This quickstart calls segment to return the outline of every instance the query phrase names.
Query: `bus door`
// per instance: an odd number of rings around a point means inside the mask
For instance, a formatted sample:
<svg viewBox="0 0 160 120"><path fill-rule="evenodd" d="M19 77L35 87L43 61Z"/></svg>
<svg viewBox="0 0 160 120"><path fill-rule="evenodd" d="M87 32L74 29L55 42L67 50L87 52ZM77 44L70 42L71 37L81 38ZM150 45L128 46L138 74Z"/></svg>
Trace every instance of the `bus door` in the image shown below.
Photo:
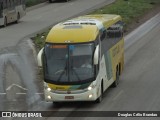
<svg viewBox="0 0 160 120"><path fill-rule="evenodd" d="M102 33L101 39L101 43L102 49L101 47L102 51L101 49L102 53L103 56L104 54L105 63L106 67L105 65L106 69L106 74L108 82L110 79L111 81L112 75L112 61L111 63L112 59L111 61L110 49L112 46L113 45L110 39L108 39L107 32L106 28Z"/></svg>

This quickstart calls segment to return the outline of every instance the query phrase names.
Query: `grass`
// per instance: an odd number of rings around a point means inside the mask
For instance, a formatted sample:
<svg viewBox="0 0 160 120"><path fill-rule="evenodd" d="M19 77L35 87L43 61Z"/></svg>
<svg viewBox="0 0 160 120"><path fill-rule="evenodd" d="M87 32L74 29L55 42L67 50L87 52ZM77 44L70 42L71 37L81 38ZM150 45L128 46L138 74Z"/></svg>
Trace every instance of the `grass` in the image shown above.
<svg viewBox="0 0 160 120"><path fill-rule="evenodd" d="M123 20L126 24L125 29L126 32L130 24L134 22L139 20L141 17L142 16L157 5L160 5L160 0L115 0L117 1L100 9L95 11L92 13L90 14L118 14L122 16ZM46 37L48 33L48 31L45 32L41 34L38 34L37 36L33 38L33 40L36 45L38 50L39 50L44 46ZM33 0L29 0L31 1Z"/></svg>
<svg viewBox="0 0 160 120"><path fill-rule="evenodd" d="M37 51L40 51L41 47L42 49L45 44L45 40L47 35L49 31L45 32L40 34L38 34L34 37L32 39L36 47Z"/></svg>
<svg viewBox="0 0 160 120"><path fill-rule="evenodd" d="M46 1L48 0L26 0L26 6L29 7Z"/></svg>
<svg viewBox="0 0 160 120"><path fill-rule="evenodd" d="M138 19L142 16L148 11L152 9L155 5L160 4L160 0L116 0L116 2L107 6L104 7L98 10L97 10L91 14L118 14L122 16L123 20L124 21L126 25L125 29L127 30L128 25L132 23L134 21L138 21Z"/></svg>

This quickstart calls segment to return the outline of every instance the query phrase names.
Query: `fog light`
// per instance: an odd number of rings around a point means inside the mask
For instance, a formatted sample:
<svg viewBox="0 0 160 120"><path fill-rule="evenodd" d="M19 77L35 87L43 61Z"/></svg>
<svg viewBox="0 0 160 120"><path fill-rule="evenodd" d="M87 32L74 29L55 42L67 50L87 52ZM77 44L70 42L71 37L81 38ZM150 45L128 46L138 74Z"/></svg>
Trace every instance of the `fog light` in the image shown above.
<svg viewBox="0 0 160 120"><path fill-rule="evenodd" d="M92 98L93 95L91 94L90 93L89 98Z"/></svg>
<svg viewBox="0 0 160 120"><path fill-rule="evenodd" d="M51 96L47 96L48 99L51 99Z"/></svg>
<svg viewBox="0 0 160 120"><path fill-rule="evenodd" d="M51 88L47 88L47 89L50 93L51 89Z"/></svg>

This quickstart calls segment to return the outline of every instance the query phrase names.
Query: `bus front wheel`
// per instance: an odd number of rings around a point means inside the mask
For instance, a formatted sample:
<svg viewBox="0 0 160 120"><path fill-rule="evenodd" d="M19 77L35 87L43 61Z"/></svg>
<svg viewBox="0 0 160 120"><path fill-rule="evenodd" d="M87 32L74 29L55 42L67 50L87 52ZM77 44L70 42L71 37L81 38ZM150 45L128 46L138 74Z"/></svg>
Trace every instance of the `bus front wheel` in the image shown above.
<svg viewBox="0 0 160 120"><path fill-rule="evenodd" d="M53 102L53 105L56 106L60 106L61 102Z"/></svg>
<svg viewBox="0 0 160 120"><path fill-rule="evenodd" d="M16 23L18 23L20 19L20 14L18 12L17 17Z"/></svg>
<svg viewBox="0 0 160 120"><path fill-rule="evenodd" d="M48 1L51 3L54 1L50 0Z"/></svg>
<svg viewBox="0 0 160 120"><path fill-rule="evenodd" d="M97 99L95 102L97 103L101 103L103 96L103 83L101 83L101 94Z"/></svg>

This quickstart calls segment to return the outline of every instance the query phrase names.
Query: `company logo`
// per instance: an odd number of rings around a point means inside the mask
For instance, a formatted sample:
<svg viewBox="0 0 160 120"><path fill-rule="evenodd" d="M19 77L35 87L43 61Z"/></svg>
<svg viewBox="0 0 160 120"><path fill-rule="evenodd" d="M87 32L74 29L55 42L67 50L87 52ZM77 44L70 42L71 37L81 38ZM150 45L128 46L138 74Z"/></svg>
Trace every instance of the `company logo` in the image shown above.
<svg viewBox="0 0 160 120"><path fill-rule="evenodd" d="M68 89L67 94L71 94L71 91L69 90Z"/></svg>
<svg viewBox="0 0 160 120"><path fill-rule="evenodd" d="M2 117L12 117L11 114L11 112L2 112Z"/></svg>

